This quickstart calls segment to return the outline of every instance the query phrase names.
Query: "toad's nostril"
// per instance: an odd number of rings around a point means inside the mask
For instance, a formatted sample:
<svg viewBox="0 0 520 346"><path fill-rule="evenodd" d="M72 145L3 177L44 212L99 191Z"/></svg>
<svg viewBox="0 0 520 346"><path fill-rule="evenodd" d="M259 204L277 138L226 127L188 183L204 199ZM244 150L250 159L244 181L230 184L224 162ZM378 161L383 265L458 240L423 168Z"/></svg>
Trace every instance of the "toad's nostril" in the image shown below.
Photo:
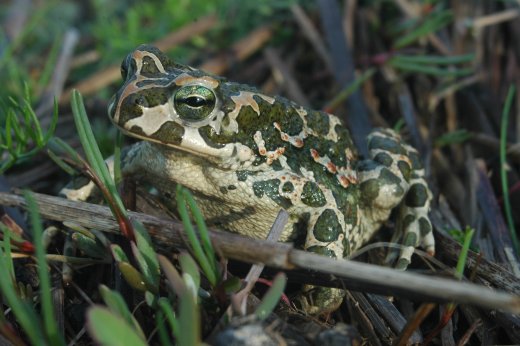
<svg viewBox="0 0 520 346"><path fill-rule="evenodd" d="M134 103L142 107L148 107L148 102L145 96L141 95L137 95L134 101Z"/></svg>

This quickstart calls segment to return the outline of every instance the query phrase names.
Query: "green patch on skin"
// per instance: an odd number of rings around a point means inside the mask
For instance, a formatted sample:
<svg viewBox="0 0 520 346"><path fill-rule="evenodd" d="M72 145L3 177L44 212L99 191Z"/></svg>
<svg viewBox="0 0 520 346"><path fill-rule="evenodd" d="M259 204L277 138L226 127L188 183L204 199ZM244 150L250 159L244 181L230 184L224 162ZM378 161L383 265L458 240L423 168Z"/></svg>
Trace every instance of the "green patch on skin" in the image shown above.
<svg viewBox="0 0 520 346"><path fill-rule="evenodd" d="M283 141L278 130L274 127L273 123L278 123L282 131L290 135L297 135L303 130L303 121L290 101L282 98L276 97L273 105L258 95L253 95L253 99L257 103L259 110L259 114L250 106L243 105L236 119L238 126L238 132L222 130L219 134L214 132L210 134L210 139L216 143L222 144L239 142L257 151L257 147L253 137L256 132L260 131L267 151L272 151L282 147L287 147L288 143ZM221 109L228 115L223 119L228 123L233 120L229 120L229 114L235 110L236 106L235 102L232 100L232 96L237 96L242 92L247 92L260 93L255 88L235 83L227 82L220 85L220 96L222 103Z"/></svg>
<svg viewBox="0 0 520 346"><path fill-rule="evenodd" d="M349 257L351 252L350 249L350 244L347 236L345 236L342 241L343 249L343 258L347 258Z"/></svg>
<svg viewBox="0 0 520 346"><path fill-rule="evenodd" d="M408 157L410 160L412 165L412 169L414 170L418 170L423 168L422 163L416 151L411 151L408 153Z"/></svg>
<svg viewBox="0 0 520 346"><path fill-rule="evenodd" d="M279 171L283 170L284 167L281 164L279 160L275 160L271 165L271 168L275 171Z"/></svg>
<svg viewBox="0 0 520 346"><path fill-rule="evenodd" d="M386 185L396 185L395 191L393 192L394 196L399 197L400 197L404 195L404 191L400 184L402 182L401 178L398 177L388 169L384 168L382 168L378 180L380 181L381 185L381 186Z"/></svg>
<svg viewBox="0 0 520 346"><path fill-rule="evenodd" d="M161 126L159 130L150 136L149 137L159 141L159 142L172 144L176 145L180 144L183 138L184 132L185 131L184 127L172 121L168 121Z"/></svg>
<svg viewBox="0 0 520 346"><path fill-rule="evenodd" d="M410 179L411 172L411 168L409 164L406 162L402 160L397 163L398 168L406 181L409 181Z"/></svg>
<svg viewBox="0 0 520 346"><path fill-rule="evenodd" d="M282 191L288 193L293 192L294 190L294 185L290 182L285 182L282 186Z"/></svg>
<svg viewBox="0 0 520 346"><path fill-rule="evenodd" d="M238 181L245 182L249 176L254 176L255 174L254 172L246 170L242 170L240 171L236 171L235 173L237 177Z"/></svg>
<svg viewBox="0 0 520 346"><path fill-rule="evenodd" d="M353 227L358 224L358 214L357 216L358 209L359 193L359 189L357 185L350 185L342 191L333 191L333 195L336 203L337 208L343 213L344 217L345 225Z"/></svg>
<svg viewBox="0 0 520 346"><path fill-rule="evenodd" d="M387 167L391 166L391 165L393 161L392 157L387 153L383 152L380 152L375 156L373 160Z"/></svg>
<svg viewBox="0 0 520 346"><path fill-rule="evenodd" d="M406 196L405 203L406 206L414 208L415 207L423 207L426 203L428 199L428 195L427 188L422 184L413 184L410 188Z"/></svg>
<svg viewBox="0 0 520 346"><path fill-rule="evenodd" d="M329 242L337 240L339 236L342 232L342 228L335 213L332 209L326 209L318 218L315 224L313 229L313 233L316 239L322 242Z"/></svg>
<svg viewBox="0 0 520 346"><path fill-rule="evenodd" d="M313 182L308 182L304 185L301 196L301 201L305 204L312 207L320 207L325 205L326 201L325 197L319 186Z"/></svg>
<svg viewBox="0 0 520 346"><path fill-rule="evenodd" d="M325 136L329 131L329 117L326 113L317 111L309 110L306 109L307 115L303 116L306 118L307 124L310 128L320 135Z"/></svg>
<svg viewBox="0 0 520 346"><path fill-rule="evenodd" d="M395 154L406 154L405 150L398 142L391 138L379 136L375 136L370 139L368 146L369 150L381 149L389 152Z"/></svg>
<svg viewBox="0 0 520 346"><path fill-rule="evenodd" d="M140 117L143 113L142 109L136 102L136 95L132 94L123 100L122 104L119 110L119 119L117 125L123 127L126 122L134 118ZM110 116L113 120L115 114L111 113ZM116 108L115 106L111 109L115 112ZM118 99L115 100L118 101Z"/></svg>
<svg viewBox="0 0 520 346"><path fill-rule="evenodd" d="M417 235L414 233L410 232L406 234L406 235L403 242L403 245L408 246L416 247L418 242Z"/></svg>
<svg viewBox="0 0 520 346"><path fill-rule="evenodd" d="M166 88L160 87L151 87L153 88L139 90L139 92L131 95L129 95L127 99L132 99L132 96L135 95L135 98L133 98L134 103L140 104L148 108L152 108L157 106L167 104L170 94Z"/></svg>
<svg viewBox="0 0 520 346"><path fill-rule="evenodd" d="M204 140L205 143L209 146L213 148L217 148L217 149L221 148L225 146L225 144L214 142L211 135L214 131L214 129L210 127L212 126L207 125L198 129L199 133Z"/></svg>
<svg viewBox="0 0 520 346"><path fill-rule="evenodd" d="M321 156L326 156L338 167L347 167L347 160L345 156L345 149L348 144L344 141L335 142L310 135L305 139L303 148L296 148L290 145L285 152L288 165L295 174L302 175L303 169L311 172L316 182L321 186L325 186L333 191L343 191L344 189L340 184L336 176L332 174L321 164L314 161L311 156L311 149L314 149Z"/></svg>
<svg viewBox="0 0 520 346"><path fill-rule="evenodd" d="M369 207L373 206L373 201L378 197L380 192L384 186L389 185L394 185L392 194L399 198L404 195L404 190L400 185L401 181L400 178L393 174L390 170L386 168L382 168L379 177L374 179L370 179L365 181L361 184L361 196L364 203L364 206Z"/></svg>
<svg viewBox="0 0 520 346"><path fill-rule="evenodd" d="M235 190L238 188L234 185L228 185L227 189L230 190Z"/></svg>
<svg viewBox="0 0 520 346"><path fill-rule="evenodd" d="M292 204L290 200L284 197L280 196L278 188L280 184L280 179L269 179L271 180L259 181L253 183L253 193L259 198L263 198L264 194L272 200L277 204L283 208L286 209L292 206Z"/></svg>
<svg viewBox="0 0 520 346"><path fill-rule="evenodd" d="M229 191L225 188L227 187L221 186L220 185L219 190L222 194L227 194L228 192Z"/></svg>
<svg viewBox="0 0 520 346"><path fill-rule="evenodd" d="M368 207L372 206L374 200L378 197L380 188L380 182L376 179L370 179L365 181L360 185L361 195L361 201L363 201L364 206L368 206Z"/></svg>
<svg viewBox="0 0 520 346"><path fill-rule="evenodd" d="M353 156L352 160L355 161L358 159L357 149L353 142L352 136L351 136L349 130L348 132L347 128L340 124L337 124L334 129L336 133L338 138L337 142L342 143L342 147L345 148L349 148Z"/></svg>
<svg viewBox="0 0 520 346"><path fill-rule="evenodd" d="M332 258L336 258L336 256L334 252L330 249L324 246L319 246L315 245L317 246L312 246L306 249L306 251L307 251L322 255Z"/></svg>
<svg viewBox="0 0 520 346"><path fill-rule="evenodd" d="M430 221L424 217L420 217L418 221L419 225L420 233L423 237L432 232L432 227Z"/></svg>

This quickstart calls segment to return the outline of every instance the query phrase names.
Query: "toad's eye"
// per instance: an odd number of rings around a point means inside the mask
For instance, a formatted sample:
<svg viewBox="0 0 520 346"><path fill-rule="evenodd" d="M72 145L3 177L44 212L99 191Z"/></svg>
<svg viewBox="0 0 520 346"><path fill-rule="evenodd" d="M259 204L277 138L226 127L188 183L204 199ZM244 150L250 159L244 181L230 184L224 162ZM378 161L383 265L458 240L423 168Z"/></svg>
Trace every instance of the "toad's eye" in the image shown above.
<svg viewBox="0 0 520 346"><path fill-rule="evenodd" d="M214 110L216 103L216 96L212 90L203 86L197 85L190 85L180 88L174 95L173 103L176 111L180 118L186 121L199 121L208 117Z"/></svg>

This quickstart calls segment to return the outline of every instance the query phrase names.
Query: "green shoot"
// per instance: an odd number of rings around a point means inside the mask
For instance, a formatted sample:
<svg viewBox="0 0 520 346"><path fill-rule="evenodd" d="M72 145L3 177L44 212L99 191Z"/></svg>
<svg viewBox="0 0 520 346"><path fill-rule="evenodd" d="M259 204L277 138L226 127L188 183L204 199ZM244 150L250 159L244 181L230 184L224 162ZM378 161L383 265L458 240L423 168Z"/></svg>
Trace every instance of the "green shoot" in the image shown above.
<svg viewBox="0 0 520 346"><path fill-rule="evenodd" d="M442 135L435 139L435 146L439 148L449 145L463 143L472 138L473 135L468 131L464 129L461 129L446 133Z"/></svg>
<svg viewBox="0 0 520 346"><path fill-rule="evenodd" d="M87 315L87 327L92 337L101 345L118 345L147 346L146 342L136 330L134 325L128 322L116 313L104 307L98 306L94 306L89 309Z"/></svg>
<svg viewBox="0 0 520 346"><path fill-rule="evenodd" d="M33 233L35 248L35 252L37 263L38 275L40 282L40 293L42 309L42 315L45 332L51 345L65 345L63 337L59 334L59 330L56 321L52 300L50 277L46 260L45 259L45 250L42 241L42 234L43 232L41 220L37 205L32 196L29 192L25 192L24 196L27 201Z"/></svg>
<svg viewBox="0 0 520 346"><path fill-rule="evenodd" d="M211 257L214 253L212 247L208 254L206 246L210 246L208 244L203 247L197 236L189 216L187 206L189 204L186 197L187 193L184 188L177 184L177 191L176 195L178 212L180 216L194 255L198 263L201 267L205 275L212 286L215 287L219 280L219 272L214 255ZM200 212L197 207L191 210L198 224L204 223L203 219L197 219ZM209 242L209 236L201 234L204 232L205 224L203 228L199 228L201 239L207 237L206 241Z"/></svg>
<svg viewBox="0 0 520 346"><path fill-rule="evenodd" d="M323 106L324 111L331 113L340 105L351 95L360 88L363 83L372 77L375 73L377 69L371 68L363 72L363 74L357 78L353 83L349 85L345 88L339 93L324 107Z"/></svg>
<svg viewBox="0 0 520 346"><path fill-rule="evenodd" d="M90 126L81 95L78 91L74 90L72 94L72 101L71 103L76 127L87 159L92 168L99 174L103 184L107 187L121 211L126 214L124 206L120 198L119 198L115 184L108 170L95 140L95 137Z"/></svg>
<svg viewBox="0 0 520 346"><path fill-rule="evenodd" d="M457 69L451 68L441 68L423 62L423 57L419 57L418 61L414 61L413 57L396 56L389 60L389 64L395 68L405 72L420 73L438 77L457 77L466 76L474 72L472 68Z"/></svg>
<svg viewBox="0 0 520 346"><path fill-rule="evenodd" d="M100 285L99 290L104 302L110 310L113 313L119 316L124 319L127 324L132 325L139 336L143 339L145 339L145 336L140 326L128 308L121 294L117 291L111 290L105 285Z"/></svg>
<svg viewBox="0 0 520 346"><path fill-rule="evenodd" d="M11 105L7 109L5 116L5 121L4 128L0 133L0 157L7 157L4 159L0 160L0 175L17 163L26 161L31 158L46 145L53 134L58 120L58 113L57 104L55 101L53 115L48 130L44 133L41 127L40 122L31 106L29 87L25 84L24 96L20 102L10 99Z"/></svg>
<svg viewBox="0 0 520 346"><path fill-rule="evenodd" d="M451 11L447 10L442 10L433 12L422 22L415 28L407 34L406 34L395 42L394 47L396 49L400 49L412 44L421 38L431 34L439 30L450 23L453 19L453 15Z"/></svg>
<svg viewBox="0 0 520 346"><path fill-rule="evenodd" d="M209 232L204 219L203 215L190 192L186 189L182 189L184 198L188 205L198 227L201 244L206 255L211 262L211 265L214 271L218 274L218 265L215 252L209 236Z"/></svg>
<svg viewBox="0 0 520 346"><path fill-rule="evenodd" d="M280 273L276 275L273 284L264 296L260 305L256 308L255 313L260 320L263 320L269 316L269 315L274 309L278 303L284 291L286 285L287 279L286 275L284 273Z"/></svg>
<svg viewBox="0 0 520 346"><path fill-rule="evenodd" d="M462 244L462 248L457 263L455 277L459 280L461 280L463 276L465 266L467 261L467 257L470 249L472 237L473 237L475 231L474 229L470 227L466 227L466 229L464 233L464 239Z"/></svg>
<svg viewBox="0 0 520 346"><path fill-rule="evenodd" d="M507 161L506 157L507 149L507 133L509 116L515 92L515 88L512 84L508 91L502 114L501 120L500 143L500 173L505 213L514 249L516 253L520 253L520 245L517 236L513 218L509 195L507 173Z"/></svg>

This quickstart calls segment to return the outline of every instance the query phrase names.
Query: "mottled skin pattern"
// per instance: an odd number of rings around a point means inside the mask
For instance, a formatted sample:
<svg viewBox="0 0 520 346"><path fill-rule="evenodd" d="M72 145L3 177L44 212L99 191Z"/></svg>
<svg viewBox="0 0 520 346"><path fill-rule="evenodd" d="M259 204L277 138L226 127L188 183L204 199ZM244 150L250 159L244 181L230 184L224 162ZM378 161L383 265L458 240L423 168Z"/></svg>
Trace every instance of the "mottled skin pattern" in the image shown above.
<svg viewBox="0 0 520 346"><path fill-rule="evenodd" d="M175 184L181 184L192 190L208 222L227 230L258 238L265 238L280 208L288 211L290 219L283 232L282 240L302 239L306 250L336 258L344 258L370 238L388 217L392 209L401 204L401 224L404 231L404 247L399 265L406 268L415 246L422 245L432 253L434 245L430 222L427 216L431 195L424 180L424 174L415 150L402 142L392 130L375 130L368 139L370 159L359 161L349 133L336 116L304 108L284 98L264 95L252 87L231 82L208 73L175 63L154 47L140 46L125 59L122 65L124 84L115 96L109 108L110 118L125 134L145 140L127 150L122 163L124 174L154 186L165 195L174 196ZM309 287L301 300L303 308L311 314L337 308L342 296L341 290Z"/></svg>

